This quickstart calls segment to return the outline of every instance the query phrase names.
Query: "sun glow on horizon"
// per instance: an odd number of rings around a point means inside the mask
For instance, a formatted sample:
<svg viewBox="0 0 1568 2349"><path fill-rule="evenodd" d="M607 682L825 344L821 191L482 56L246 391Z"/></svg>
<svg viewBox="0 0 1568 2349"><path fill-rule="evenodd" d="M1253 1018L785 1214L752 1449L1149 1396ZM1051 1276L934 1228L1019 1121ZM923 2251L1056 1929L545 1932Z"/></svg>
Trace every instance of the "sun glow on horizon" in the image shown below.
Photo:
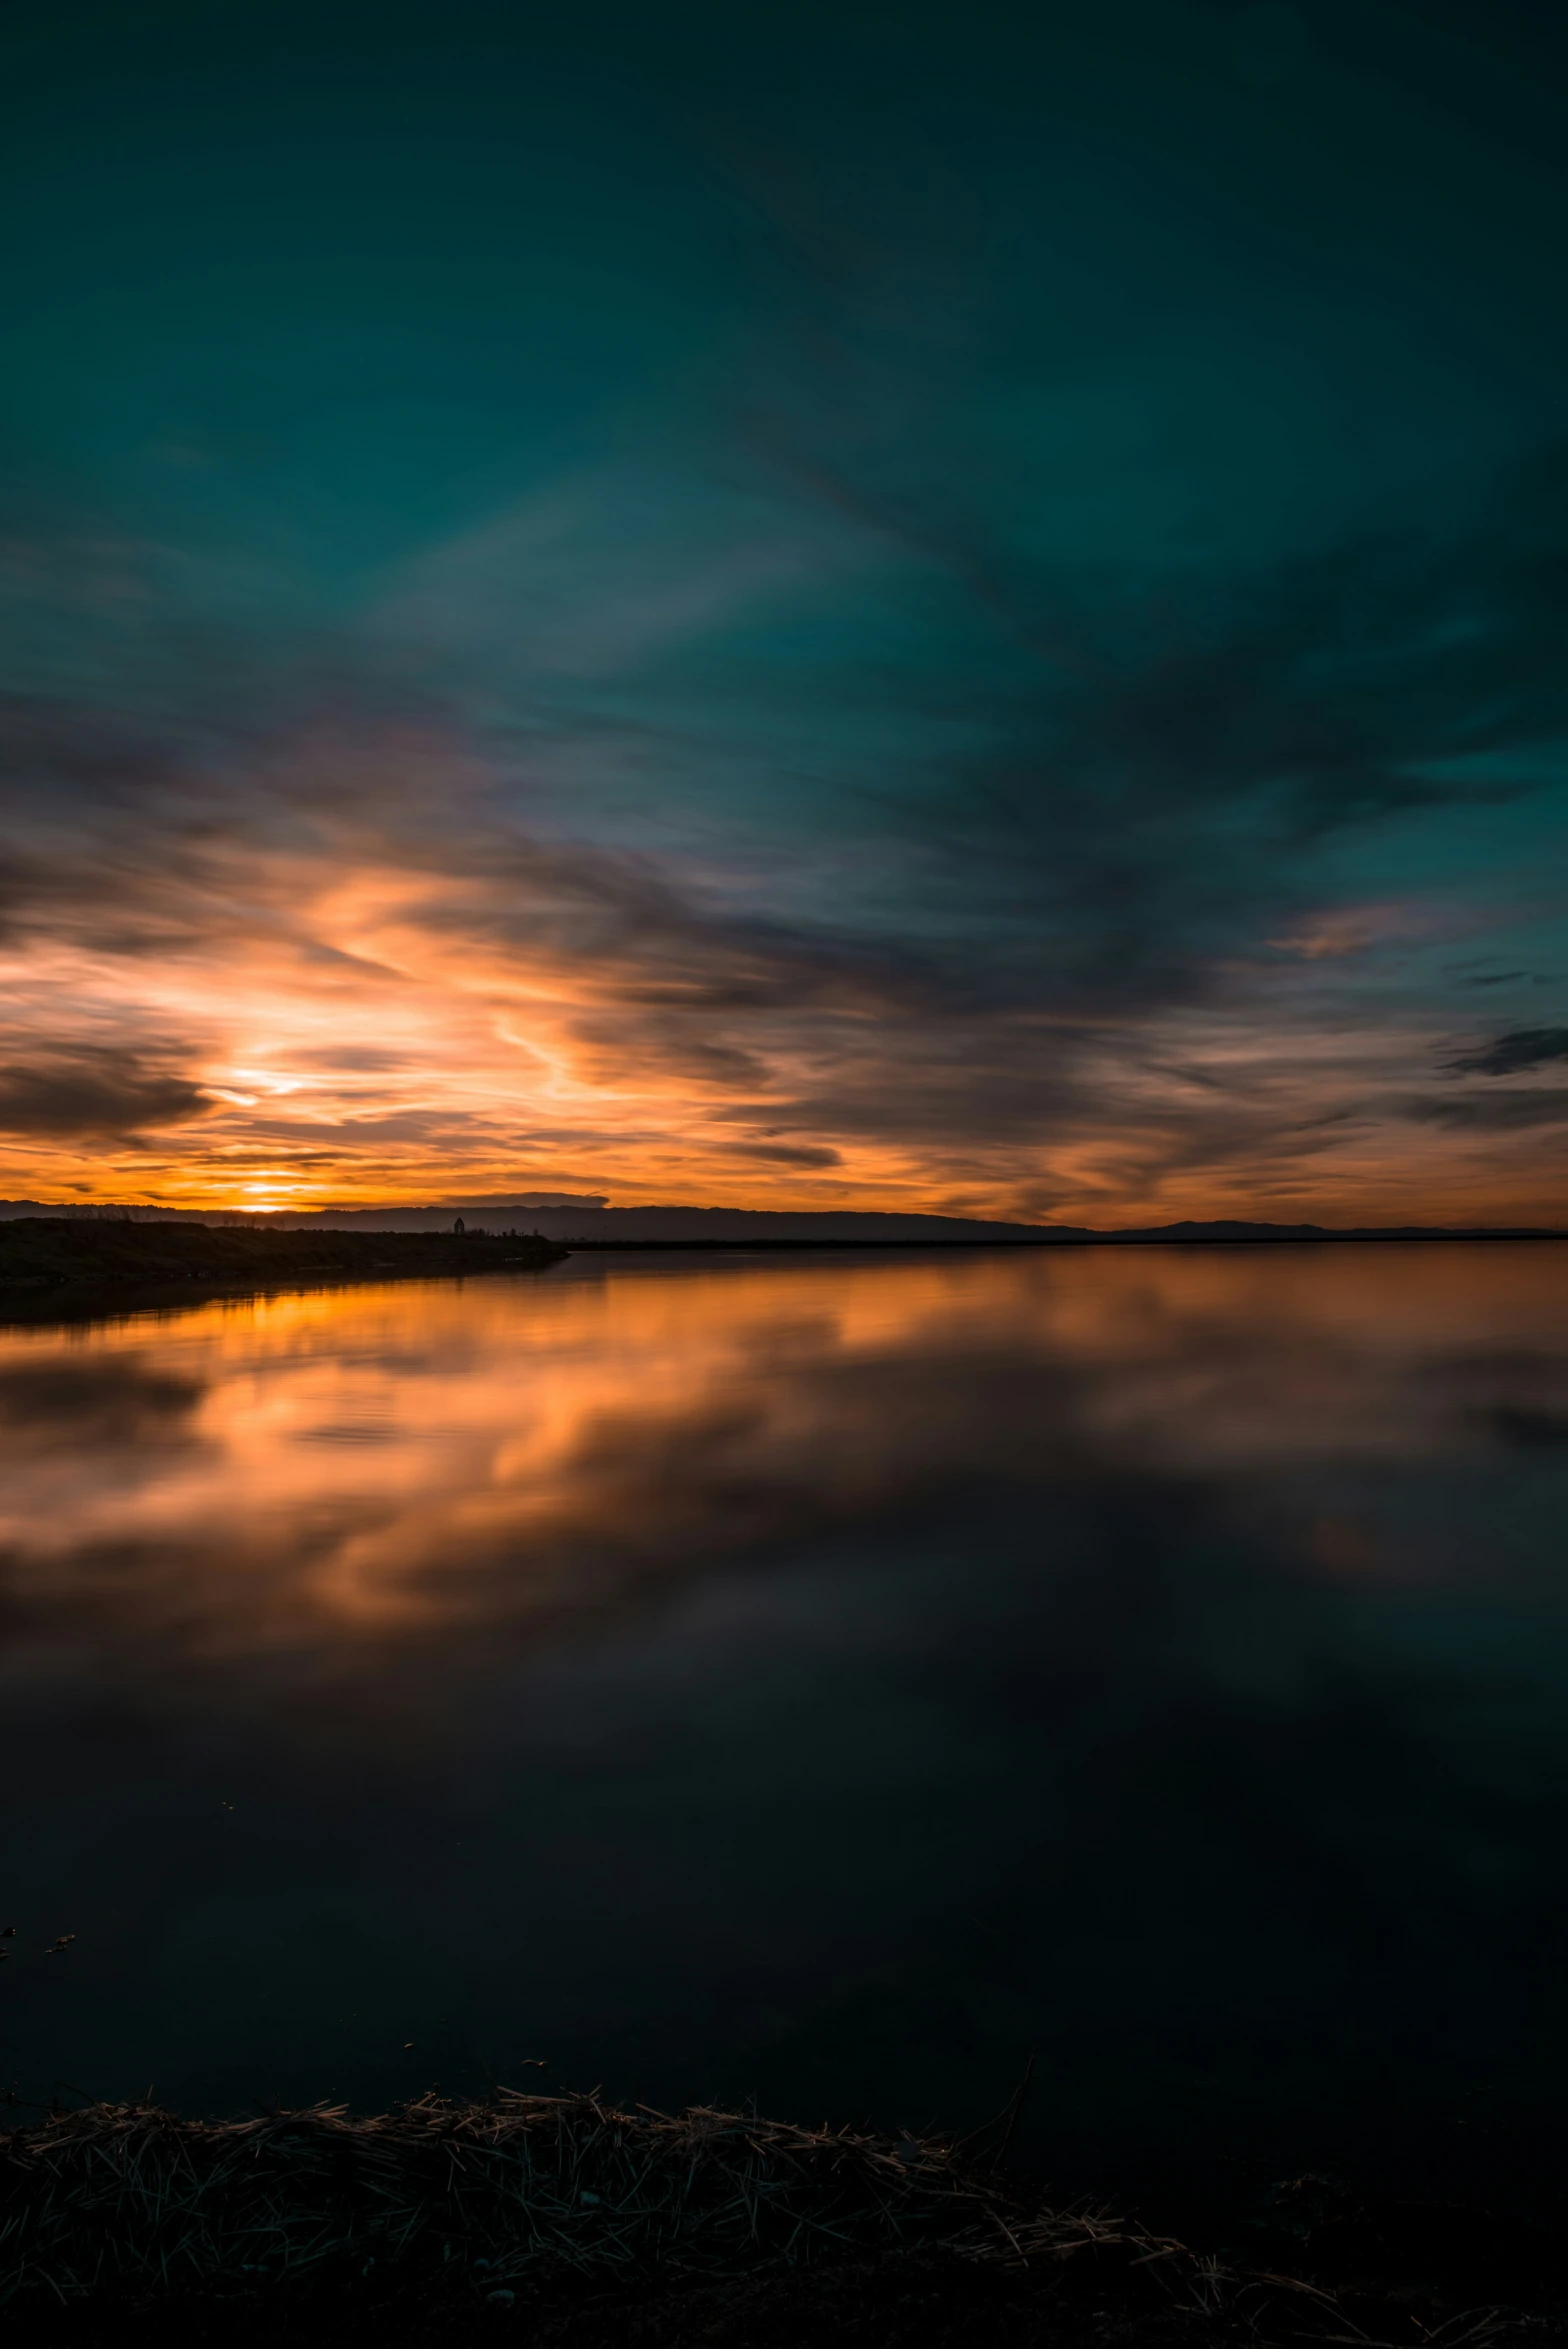
<svg viewBox="0 0 1568 2349"><path fill-rule="evenodd" d="M628 28L630 71L592 12L485 9L483 33L405 11L291 17L174 2L201 37L140 38L141 9L13 8L28 122L2 163L28 232L7 285L6 508L0 531L0 1198L238 1213L592 1192L625 1205L895 1211L1106 1227L1221 1218L1335 1224L1559 1223L1568 1114L1568 751L1559 650L1568 496L1559 417L1568 202L1535 135L1541 44L1476 21L1492 144L1459 31L1375 72L1329 34L1264 61L1252 18L1314 16L1308 3L1167 8L1007 8L965 47L915 9L886 71L857 9L737 11L733 40Z"/></svg>
<svg viewBox="0 0 1568 2349"><path fill-rule="evenodd" d="M1147 1019L1136 1054L1115 1034L1065 1036L1033 1015L957 1013L943 1033L922 1006L861 1000L861 984L801 984L789 946L776 969L716 924L713 937L662 934L653 915L608 931L598 899L575 871L474 857L452 871L416 869L390 839L337 828L311 853L213 840L169 907L148 883L156 952L104 944L95 922L50 911L0 952L0 1004L20 1059L31 1044L64 1087L105 1097L99 1130L13 1136L0 1164L7 1193L268 1213L307 1207L403 1205L524 1190L607 1191L623 1203L892 1210L1100 1224L1235 1215L1285 1221L1552 1221L1557 1184L1550 1137L1519 1128L1505 1165L1487 1129L1399 1127L1365 1109L1370 1088L1392 1095L1404 1039L1305 1018L1280 974L1260 967L1228 1000ZM1053 1054L1067 1046L1082 1108L1051 1114ZM1044 1107L1032 1118L996 1106L1038 1081ZM247 912L238 930L221 914L243 887Z"/></svg>

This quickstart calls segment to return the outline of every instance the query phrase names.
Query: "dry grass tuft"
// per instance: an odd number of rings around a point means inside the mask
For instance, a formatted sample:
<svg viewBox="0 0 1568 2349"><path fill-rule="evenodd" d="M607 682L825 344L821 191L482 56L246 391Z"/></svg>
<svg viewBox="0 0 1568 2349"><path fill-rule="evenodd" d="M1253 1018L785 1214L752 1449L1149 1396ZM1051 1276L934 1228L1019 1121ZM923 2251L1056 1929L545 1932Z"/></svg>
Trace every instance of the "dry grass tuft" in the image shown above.
<svg viewBox="0 0 1568 2349"><path fill-rule="evenodd" d="M800 2127L701 2108L675 2115L617 2111L590 2095L553 2097L502 2092L492 2104L458 2103L430 2095L388 2114L358 2119L334 2106L220 2122L182 2119L148 2106L98 2104L0 2134L0 2299L33 2287L69 2299L102 2292L137 2300L177 2293L242 2292L393 2269L426 2286L440 2277L470 2289L582 2279L613 2286L651 2276L736 2276L901 2249L941 2249L968 2260L1011 2263L1058 2260L1091 2246L1124 2245L1132 2258L1158 2263L1179 2257L1177 2248L1099 2215L1057 2212L1015 2199L939 2142Z"/></svg>

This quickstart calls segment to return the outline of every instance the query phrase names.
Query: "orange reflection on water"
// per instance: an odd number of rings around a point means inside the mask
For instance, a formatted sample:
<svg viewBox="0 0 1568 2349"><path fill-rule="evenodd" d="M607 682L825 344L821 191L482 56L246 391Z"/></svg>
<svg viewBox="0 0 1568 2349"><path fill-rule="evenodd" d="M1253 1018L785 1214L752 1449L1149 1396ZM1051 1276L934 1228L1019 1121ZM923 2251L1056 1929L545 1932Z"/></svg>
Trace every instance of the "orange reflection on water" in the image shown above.
<svg viewBox="0 0 1568 2349"><path fill-rule="evenodd" d="M1300 1464L1402 1460L1485 1445L1499 1412L1568 1429L1568 1247L1102 1250L784 1261L579 1259L543 1278L361 1287L216 1303L94 1327L0 1330L0 1542L7 1599L21 1613L63 1605L113 1638L214 1655L602 1611L724 1554L849 1527L973 1479L1025 1483L1089 1474L1244 1475Z"/></svg>

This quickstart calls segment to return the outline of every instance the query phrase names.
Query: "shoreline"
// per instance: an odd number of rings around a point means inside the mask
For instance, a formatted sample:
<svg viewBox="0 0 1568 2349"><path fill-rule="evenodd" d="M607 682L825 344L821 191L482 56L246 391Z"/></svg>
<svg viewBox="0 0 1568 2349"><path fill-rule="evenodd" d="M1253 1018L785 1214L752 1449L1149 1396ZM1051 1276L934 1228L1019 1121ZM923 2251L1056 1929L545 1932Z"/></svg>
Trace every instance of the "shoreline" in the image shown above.
<svg viewBox="0 0 1568 2349"><path fill-rule="evenodd" d="M390 1282L543 1273L576 1256L877 1257L1124 1248L1163 1249L1182 1252L1311 1249L1342 1245L1562 1244L1568 1233L1535 1231L1170 1234L1111 1233L1049 1238L680 1238L553 1239L535 1233L298 1231L188 1224L21 1218L0 1221L0 1326L66 1319L73 1322L189 1308L196 1304Z"/></svg>
<svg viewBox="0 0 1568 2349"><path fill-rule="evenodd" d="M390 1233L273 1231L194 1224L137 1224L107 1220L24 1218L0 1223L0 1319L67 1304L76 1312L92 1304L188 1302L192 1292L244 1295L279 1289L403 1279L544 1271L567 1258L567 1247L536 1235L475 1233Z"/></svg>

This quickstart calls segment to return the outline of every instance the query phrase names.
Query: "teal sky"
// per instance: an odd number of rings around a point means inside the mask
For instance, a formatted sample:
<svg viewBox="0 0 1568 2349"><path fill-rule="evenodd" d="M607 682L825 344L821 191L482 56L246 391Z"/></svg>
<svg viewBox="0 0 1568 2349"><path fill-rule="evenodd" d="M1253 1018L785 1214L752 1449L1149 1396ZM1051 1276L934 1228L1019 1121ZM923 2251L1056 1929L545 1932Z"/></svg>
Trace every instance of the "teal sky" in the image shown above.
<svg viewBox="0 0 1568 2349"><path fill-rule="evenodd" d="M1568 669L1568 200L1559 134L1568 48L1552 9L1320 4L597 10L24 4L4 20L0 744L6 805L0 1183L15 1196L399 1196L555 1182L638 1196L990 1209L1095 1221L1166 1211L1477 1218L1560 1214L1568 1083Z"/></svg>

